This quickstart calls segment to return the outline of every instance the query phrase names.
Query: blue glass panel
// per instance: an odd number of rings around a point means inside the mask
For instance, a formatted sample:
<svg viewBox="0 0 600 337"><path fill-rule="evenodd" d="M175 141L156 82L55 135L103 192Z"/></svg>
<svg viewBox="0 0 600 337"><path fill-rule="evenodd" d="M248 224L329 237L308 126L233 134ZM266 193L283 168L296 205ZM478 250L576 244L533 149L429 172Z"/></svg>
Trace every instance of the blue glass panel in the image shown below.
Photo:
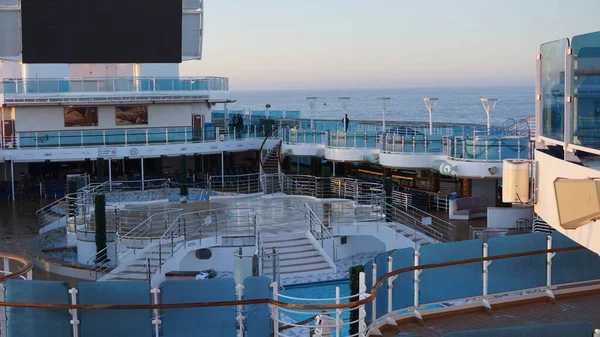
<svg viewBox="0 0 600 337"><path fill-rule="evenodd" d="M268 304L258 304L256 305L247 305L244 309L246 319L245 321L246 337L261 337L271 335L271 328L272 326ZM267 299L271 297L270 280L266 277L253 277L244 279L244 300L261 299Z"/></svg>
<svg viewBox="0 0 600 337"><path fill-rule="evenodd" d="M287 110L285 114L286 119L295 119L300 118L300 111L292 110Z"/></svg>
<svg viewBox="0 0 600 337"><path fill-rule="evenodd" d="M371 260L364 265L365 280L365 284L367 289L367 293L371 293L371 290L373 286L372 278L373 272L372 270L373 266L373 261ZM365 305L366 316L365 321L367 325L371 323L372 321L372 304L370 303Z"/></svg>
<svg viewBox="0 0 600 337"><path fill-rule="evenodd" d="M147 337L152 335L152 310L83 310L78 312L80 317L80 331L82 336L91 337L119 336L136 337ZM109 282L83 282L78 284L79 296L78 303L85 305L105 304L116 305L135 304L144 305L151 304L150 286L147 282L137 281L113 281Z"/></svg>
<svg viewBox="0 0 600 337"><path fill-rule="evenodd" d="M393 310L404 308L414 305L414 273L413 271L399 274L393 282ZM396 250L392 253L393 263L393 270L397 270L413 266L414 264L414 248L405 248Z"/></svg>
<svg viewBox="0 0 600 337"><path fill-rule="evenodd" d="M145 144L146 138L146 129L130 129L126 131L127 133L127 140L128 144Z"/></svg>
<svg viewBox="0 0 600 337"><path fill-rule="evenodd" d="M538 287L544 286L546 282L546 257L544 253L539 255L528 256L506 259L494 260L489 267L489 283L488 292L491 294ZM492 238L488 242L489 246L488 255L493 256L540 250L545 250L547 245L545 233L532 233L528 234L505 236Z"/></svg>
<svg viewBox="0 0 600 337"><path fill-rule="evenodd" d="M125 144L125 130L105 130L106 145Z"/></svg>
<svg viewBox="0 0 600 337"><path fill-rule="evenodd" d="M420 276L420 303L434 303L454 299L477 296L483 294L482 285L482 262L465 264L424 270ZM423 265L476 258L481 258L483 255L482 248L483 242L480 240L470 240L449 243L426 245L420 249L420 264Z"/></svg>
<svg viewBox="0 0 600 337"><path fill-rule="evenodd" d="M167 128L168 134L168 141L171 142L183 142L187 139L185 139L186 134L185 132L185 128L169 128L168 130Z"/></svg>
<svg viewBox="0 0 600 337"><path fill-rule="evenodd" d="M46 309L14 308L8 307L6 310L8 336L15 337L70 337L72 334L72 328L70 324L71 316L68 310ZM6 301L10 302L27 303L52 304L70 304L70 297L68 284L64 282L54 281L35 281L9 280L5 282L6 292Z"/></svg>
<svg viewBox="0 0 600 337"><path fill-rule="evenodd" d="M578 144L597 149L600 149L600 73L598 70L600 67L600 32L594 32L589 34L579 35L572 38L572 45L577 62L574 72L575 79L573 87L577 89L573 92L575 99L574 109L573 133L572 143Z"/></svg>
<svg viewBox="0 0 600 337"><path fill-rule="evenodd" d="M266 111L254 110L252 112L252 116L261 117L266 117Z"/></svg>
<svg viewBox="0 0 600 337"><path fill-rule="evenodd" d="M270 110L269 113L269 118L272 119L282 119L283 117L283 111L279 110Z"/></svg>
<svg viewBox="0 0 600 337"><path fill-rule="evenodd" d="M74 131L70 132L68 131L64 131L66 132L60 132L60 145L63 146L81 146L82 140L82 133L78 131Z"/></svg>
<svg viewBox="0 0 600 337"><path fill-rule="evenodd" d="M483 336L488 337L529 337L533 336L556 337L562 337L566 336L573 337L588 337L592 335L594 331L594 324L591 322L563 322L565 323L542 324L511 327L505 327L499 328L464 331L456 332L450 332L443 335L443 337L479 337Z"/></svg>
<svg viewBox="0 0 600 337"><path fill-rule="evenodd" d="M148 129L148 142L151 143L165 143L166 141L166 129Z"/></svg>
<svg viewBox="0 0 600 337"><path fill-rule="evenodd" d="M387 281L382 286L377 289L377 309L376 316L381 317L388 313L388 302ZM384 275L388 273L388 253L383 253L376 256L375 261L377 265L377 276L376 278L378 282Z"/></svg>
<svg viewBox="0 0 600 337"><path fill-rule="evenodd" d="M552 261L552 284L560 284L600 279L600 255L591 251L587 249L569 252L557 252ZM555 231L552 234L552 248L559 248L580 246L576 242L570 239L561 233Z"/></svg>
<svg viewBox="0 0 600 337"><path fill-rule="evenodd" d="M210 308L174 309L162 310L162 337L181 337L214 336L237 337L236 322L236 312L235 307L214 307ZM211 279L207 280L192 280L170 281L163 282L160 287L161 291L161 303L187 303L231 301L235 301L235 284L233 279Z"/></svg>
<svg viewBox="0 0 600 337"><path fill-rule="evenodd" d="M569 39L562 39L541 45L540 50L542 57L542 119L541 123L542 127L542 135L553 139L562 140L564 135L564 84L565 62L565 50L569 45Z"/></svg>

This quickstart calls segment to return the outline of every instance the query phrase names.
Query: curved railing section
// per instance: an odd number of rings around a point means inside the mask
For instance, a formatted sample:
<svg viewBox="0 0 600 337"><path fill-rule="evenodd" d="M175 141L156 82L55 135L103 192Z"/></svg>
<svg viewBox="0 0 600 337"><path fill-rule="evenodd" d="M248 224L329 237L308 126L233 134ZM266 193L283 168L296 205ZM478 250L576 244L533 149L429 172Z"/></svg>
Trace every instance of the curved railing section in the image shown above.
<svg viewBox="0 0 600 337"><path fill-rule="evenodd" d="M241 332L254 327L249 323L254 317L242 313L261 304L268 305L260 319L261 324L271 327L273 336L309 335L313 332L318 336L330 335L333 331L336 336L365 336L378 333L386 325L394 325L402 319L416 319L422 323L431 315L460 313L464 309L482 308L493 311L497 303L518 304L524 300L548 298L552 300L561 295L585 294L600 288L600 274L573 268L573 260L595 269L600 258L583 247L560 240L554 248L551 236L543 241L544 236L536 235L534 249L542 245L548 245L543 249L521 251L508 242L500 244L503 240L512 240L516 236L502 238L488 245L476 240L464 242L464 246L470 246L469 254L460 252L425 261L426 253L402 249L378 256L374 262L368 262L359 277L359 293L342 295L340 287L336 287L331 295L309 298L292 296L280 291L278 282L269 283L262 280L257 288L246 283L237 285L229 280L193 281L199 292L205 285L219 283L223 291L232 293L216 296L216 301L201 301L195 300L160 303L156 295L146 297L153 299L146 304L77 304L76 298L70 303L49 303L43 300L43 292L39 291L33 296L33 303L13 302L0 302L0 307L41 308L49 310L69 310L69 315L64 319L76 329L80 321L72 318L82 311L105 310L145 310L152 312L153 320L144 321L153 331L153 336L159 337L162 324L174 326L179 315L167 315L162 311L171 309L214 308L229 307L219 319L232 330ZM187 296L191 293L172 294L178 290L163 286L151 290L151 294ZM185 325L195 333L206 327L201 324ZM272 288L272 297L257 294L268 294ZM349 313L353 311L357 313L352 319ZM458 261L451 256L462 256ZM33 315L30 322L35 322Z"/></svg>
<svg viewBox="0 0 600 337"><path fill-rule="evenodd" d="M32 262L20 256L8 253L0 252L0 257L3 263L3 266L0 270L0 284L7 280L15 279L30 280L32 279L32 274L33 266ZM3 299L4 294L3 291L0 295Z"/></svg>

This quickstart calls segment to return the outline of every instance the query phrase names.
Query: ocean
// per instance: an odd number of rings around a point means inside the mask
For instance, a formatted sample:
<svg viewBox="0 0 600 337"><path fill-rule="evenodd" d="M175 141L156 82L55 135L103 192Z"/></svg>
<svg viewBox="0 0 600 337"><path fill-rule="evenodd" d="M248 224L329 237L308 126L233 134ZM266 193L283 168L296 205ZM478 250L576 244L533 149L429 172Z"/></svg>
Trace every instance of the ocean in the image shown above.
<svg viewBox="0 0 600 337"><path fill-rule="evenodd" d="M229 105L230 109L250 108L254 110L264 110L266 104L271 104L271 110L296 109L301 111L301 117L310 119L310 109L307 102L306 97L311 96L319 97L315 110L315 119L339 119L343 117L342 108L338 98L346 96L351 98L347 109L350 120L381 120L381 104L377 101L377 97L390 97L391 99L386 111L386 120L393 121L428 121L428 114L422 97L436 97L440 100L433 113L433 122L452 122L486 124L486 115L479 98L485 97L498 99L497 105L491 116L491 124L500 126L509 118L517 120L534 115L534 101L535 91L533 87L515 87L433 88L421 87L419 88L328 90L237 91L230 91L230 98L237 101Z"/></svg>

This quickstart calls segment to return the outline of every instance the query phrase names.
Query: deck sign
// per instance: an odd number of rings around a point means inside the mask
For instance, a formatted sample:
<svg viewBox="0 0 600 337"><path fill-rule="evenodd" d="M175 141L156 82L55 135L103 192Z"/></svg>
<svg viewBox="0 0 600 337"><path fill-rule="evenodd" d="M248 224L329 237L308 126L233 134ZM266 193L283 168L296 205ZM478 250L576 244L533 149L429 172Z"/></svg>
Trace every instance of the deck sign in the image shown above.
<svg viewBox="0 0 600 337"><path fill-rule="evenodd" d="M101 148L99 149L98 150L98 157L115 157L117 154L117 149L115 148Z"/></svg>

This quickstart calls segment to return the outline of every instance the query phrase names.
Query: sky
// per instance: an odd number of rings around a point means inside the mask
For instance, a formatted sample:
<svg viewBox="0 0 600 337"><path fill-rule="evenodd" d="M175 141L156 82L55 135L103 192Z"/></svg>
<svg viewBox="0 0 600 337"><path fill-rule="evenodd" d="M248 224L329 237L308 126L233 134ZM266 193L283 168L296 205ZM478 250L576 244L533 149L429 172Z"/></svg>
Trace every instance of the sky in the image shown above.
<svg viewBox="0 0 600 337"><path fill-rule="evenodd" d="M470 86L533 86L535 74L535 57L541 43L599 30L600 0L362 0L205 0L203 60L185 62L181 67L183 76L229 76L231 90L394 88L413 86L463 87Z"/></svg>

